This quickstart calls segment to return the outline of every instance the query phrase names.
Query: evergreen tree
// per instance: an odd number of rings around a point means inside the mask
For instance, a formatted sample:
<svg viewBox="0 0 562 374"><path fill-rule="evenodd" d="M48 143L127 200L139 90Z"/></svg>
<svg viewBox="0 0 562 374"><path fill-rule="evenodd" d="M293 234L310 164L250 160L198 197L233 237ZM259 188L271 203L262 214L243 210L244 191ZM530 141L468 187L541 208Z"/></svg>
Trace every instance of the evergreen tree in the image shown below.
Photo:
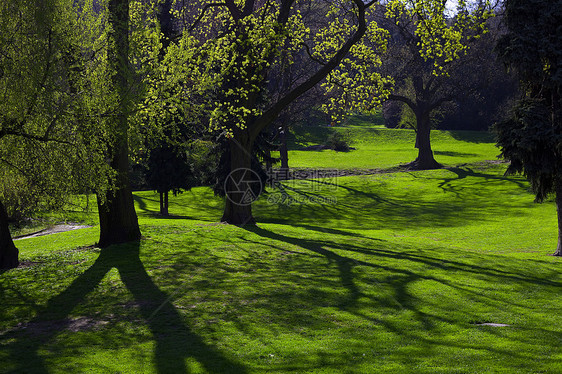
<svg viewBox="0 0 562 374"><path fill-rule="evenodd" d="M505 5L507 27L509 32L499 41L496 47L502 60L519 78L526 97L519 101L513 110L511 117L495 126L497 134L497 144L501 150L501 156L511 161L507 173L523 173L531 183L537 201L543 201L550 193L554 194L558 213L558 244L554 255L562 256L562 104L562 34L560 30L562 23L562 0L549 1L533 0L506 0Z"/></svg>

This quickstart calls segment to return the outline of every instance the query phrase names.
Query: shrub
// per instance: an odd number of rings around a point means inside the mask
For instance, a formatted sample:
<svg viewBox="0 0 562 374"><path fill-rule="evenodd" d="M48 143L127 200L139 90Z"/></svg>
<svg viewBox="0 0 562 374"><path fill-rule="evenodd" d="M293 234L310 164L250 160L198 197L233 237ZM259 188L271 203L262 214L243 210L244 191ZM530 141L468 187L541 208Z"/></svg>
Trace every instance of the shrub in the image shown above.
<svg viewBox="0 0 562 374"><path fill-rule="evenodd" d="M334 131L328 138L325 144L329 148L339 152L347 152L351 150L349 143L351 142L351 138L349 132L344 133L339 131Z"/></svg>

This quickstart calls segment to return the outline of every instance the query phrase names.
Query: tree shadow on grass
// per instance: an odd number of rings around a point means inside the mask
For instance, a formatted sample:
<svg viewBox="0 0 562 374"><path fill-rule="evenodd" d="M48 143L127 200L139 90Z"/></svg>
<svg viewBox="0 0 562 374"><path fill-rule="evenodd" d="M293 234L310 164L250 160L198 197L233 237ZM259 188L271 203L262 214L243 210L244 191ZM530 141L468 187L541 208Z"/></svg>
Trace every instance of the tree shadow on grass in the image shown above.
<svg viewBox="0 0 562 374"><path fill-rule="evenodd" d="M71 326L77 322L70 317L72 312L88 295L92 293L111 269L116 268L125 286L135 299L134 305L138 307L143 323L147 325L155 342L153 357L154 365L158 373L189 373L185 360L192 357L210 373L246 373L245 369L241 365L226 358L217 350L206 343L186 326L181 316L171 302L171 297L158 288L146 271L139 257L140 243L136 242L117 246L112 246L102 250L95 263L82 274L65 290L49 300L45 308L39 310L38 315L24 326L3 334L1 339L6 341L5 345L17 362L17 367L11 372L18 373L22 372L43 373L51 372L40 351L61 333L66 330L74 331Z"/></svg>
<svg viewBox="0 0 562 374"><path fill-rule="evenodd" d="M140 213L139 215L162 219L187 219L196 220L215 221L220 218L220 214L222 213L222 204L218 203L213 198L207 200L199 196L190 201L189 204L182 203L178 196L170 200L169 208L171 212L169 216L163 216L159 214L159 200L155 198L151 198L144 196L139 196L134 194L133 197L138 209ZM186 208L195 213L200 213L195 215L175 214L173 212L185 212ZM154 209L150 209L147 203L154 203ZM183 194L187 195L188 191ZM203 212L206 214L201 214Z"/></svg>
<svg viewBox="0 0 562 374"><path fill-rule="evenodd" d="M454 139L466 142L473 143L483 143L492 144L496 142L494 136L491 132L487 131L469 131L457 130L455 131L448 131L449 133Z"/></svg>
<svg viewBox="0 0 562 374"><path fill-rule="evenodd" d="M526 358L526 352L520 354L501 346L490 346L476 342L453 342L440 336L443 325L455 325L463 329L472 329L468 317L478 318L469 308L465 312L467 320L452 318L448 310L452 305L445 305L443 312L433 312L440 309L438 300L433 307L427 308L432 299L422 299L412 292L412 286L419 282L428 282L493 308L505 308L516 310L527 306L506 300L495 294L482 296L468 284L451 279L444 274L450 273L459 274L458 279L477 279L484 277L492 284L512 283L528 287L545 286L554 289L560 286L560 282L520 273L515 269L504 269L475 263L478 257L462 258L458 260L435 256L405 245L401 250L391 248L392 244L376 239L371 242L361 242L333 240L328 233L324 239L311 239L304 237L294 237L255 226L244 226L246 230L268 241L268 247L286 252L285 246L274 243L281 242L302 248L304 252L294 251L290 253L295 256L301 255L310 258L310 253L325 258L331 266L320 265L319 269L299 268L299 273L311 271L305 276L301 276L299 281L305 280L309 294L301 294L293 313L298 313L299 308L310 308L332 306L380 326L396 335L419 342L430 349L434 346L456 347L460 349L481 350L489 351L506 359L510 357ZM409 331L395 318L386 318L383 313L378 316L366 314L369 308L393 315L392 309L398 312L407 311L414 314L416 322L424 327L420 330ZM317 287L329 284L330 267L335 269L337 281L332 286L337 299L318 296ZM269 297L268 304L262 308L271 310L271 315L281 315L286 312L288 299L279 300L279 304ZM561 335L554 331L545 330L555 341ZM310 312L302 318L308 317L307 325L326 322L310 320ZM293 264L284 274L296 271ZM336 291L339 287L344 290L343 294ZM502 333L490 330L491 335ZM280 282L287 280L287 274ZM300 321L299 317L291 321ZM504 339L511 339L510 334ZM434 330L435 337L430 336ZM372 292L379 287L380 291ZM364 271L359 268L371 270Z"/></svg>
<svg viewBox="0 0 562 374"><path fill-rule="evenodd" d="M400 176L399 181L385 187L385 178L365 179L355 179L348 183L326 180L314 180L307 185L301 184L284 188L297 198L297 203L292 205L288 199L282 200L277 204L275 199L268 199L269 206L259 218L259 222L311 224L322 222L333 226L336 221L339 228L361 229L382 228L401 230L410 226L423 227L456 227L491 218L493 214L504 215L507 209L511 211L529 208L525 199L518 200L516 204L501 196L515 193L527 193L527 184L523 179L503 176L495 170L489 172L474 168L456 168L443 170L439 175L417 172L407 173L410 177L423 181L423 188L445 193L421 193L418 189L410 187L408 178ZM282 196L282 192L274 191L270 194ZM499 197L495 199L489 198L492 194ZM298 203L299 198L306 203Z"/></svg>
<svg viewBox="0 0 562 374"><path fill-rule="evenodd" d="M434 155L442 156L461 157L475 157L479 155L474 153L469 153L453 151L433 151Z"/></svg>

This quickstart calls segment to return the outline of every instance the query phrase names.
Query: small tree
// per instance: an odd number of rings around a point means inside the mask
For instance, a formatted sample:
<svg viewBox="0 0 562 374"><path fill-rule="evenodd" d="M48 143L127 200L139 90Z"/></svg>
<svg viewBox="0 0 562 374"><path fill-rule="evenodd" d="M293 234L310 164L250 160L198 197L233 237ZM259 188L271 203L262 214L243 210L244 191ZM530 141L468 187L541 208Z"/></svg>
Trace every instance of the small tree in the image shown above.
<svg viewBox="0 0 562 374"><path fill-rule="evenodd" d="M561 121L562 95L562 35L559 31L562 24L562 0L547 2L539 0L506 0L505 4L508 33L499 41L496 47L502 60L517 74L527 95L517 103L510 118L495 125L497 144L501 151L501 156L512 161L506 173L523 173L530 182L537 201L542 201L551 193L555 194L558 216L558 244L554 255L562 256L562 125Z"/></svg>
<svg viewBox="0 0 562 374"><path fill-rule="evenodd" d="M149 187L157 191L160 196L160 214L164 216L169 216L168 194L171 192L176 195L184 190L189 190L193 185L193 174L185 151L166 144L155 148L150 151L150 155L148 159L147 182Z"/></svg>

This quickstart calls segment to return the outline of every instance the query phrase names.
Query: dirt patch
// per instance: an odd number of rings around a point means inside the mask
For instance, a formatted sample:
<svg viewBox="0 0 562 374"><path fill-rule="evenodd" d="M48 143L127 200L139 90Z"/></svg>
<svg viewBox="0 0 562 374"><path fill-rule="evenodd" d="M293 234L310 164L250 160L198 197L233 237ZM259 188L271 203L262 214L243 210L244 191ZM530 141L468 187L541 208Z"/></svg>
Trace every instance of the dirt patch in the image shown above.
<svg viewBox="0 0 562 374"><path fill-rule="evenodd" d="M22 323L18 324L15 330L23 330L30 334L37 335L48 334L65 330L73 332L78 332L96 329L108 324L110 320L101 320L88 317L78 317L76 318L71 318L59 320L45 321L33 321L26 323Z"/></svg>
<svg viewBox="0 0 562 374"><path fill-rule="evenodd" d="M14 237L13 240L17 240L30 238L59 233L64 232L80 229L93 227L91 226L82 225L76 224L58 224L51 227L29 234Z"/></svg>

